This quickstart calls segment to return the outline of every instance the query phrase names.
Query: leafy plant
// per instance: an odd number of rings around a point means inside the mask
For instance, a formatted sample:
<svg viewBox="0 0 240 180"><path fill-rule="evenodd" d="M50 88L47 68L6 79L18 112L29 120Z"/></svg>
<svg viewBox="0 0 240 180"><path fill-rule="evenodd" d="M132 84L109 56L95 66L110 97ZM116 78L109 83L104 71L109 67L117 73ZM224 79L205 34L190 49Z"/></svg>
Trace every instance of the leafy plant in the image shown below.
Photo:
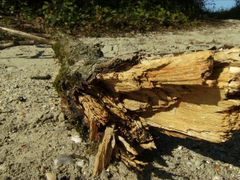
<svg viewBox="0 0 240 180"><path fill-rule="evenodd" d="M113 30L122 31L129 31L133 30L138 31L142 31L155 30L160 27L177 26L181 26L185 24L191 24L191 21L200 17L204 8L204 3L211 1L211 0L155 0L93 0L89 1L83 0L41 0L37 1L23 0L0 0L0 14L5 15L17 15L29 19L41 16L44 20L44 24L51 27L60 27L70 29L77 29L83 32L97 32ZM239 3L239 0L235 0Z"/></svg>

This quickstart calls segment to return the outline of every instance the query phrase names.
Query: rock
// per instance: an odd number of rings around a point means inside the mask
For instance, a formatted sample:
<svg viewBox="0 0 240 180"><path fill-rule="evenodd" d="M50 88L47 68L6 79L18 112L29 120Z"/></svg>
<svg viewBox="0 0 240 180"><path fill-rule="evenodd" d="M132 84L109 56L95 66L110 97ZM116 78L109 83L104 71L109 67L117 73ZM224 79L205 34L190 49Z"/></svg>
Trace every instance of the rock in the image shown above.
<svg viewBox="0 0 240 180"><path fill-rule="evenodd" d="M59 155L54 161L54 165L57 166L66 165L75 163L74 162L74 160L71 155L67 155L63 154L61 155Z"/></svg>
<svg viewBox="0 0 240 180"><path fill-rule="evenodd" d="M52 76L48 74L46 75L38 76L40 75L34 76L29 77L34 80L49 80L53 77Z"/></svg>
<svg viewBox="0 0 240 180"><path fill-rule="evenodd" d="M52 173L53 172L49 172L45 174L47 175L46 176L47 180L57 180L56 174Z"/></svg>
<svg viewBox="0 0 240 180"><path fill-rule="evenodd" d="M0 167L0 171L1 173L5 171L6 169L6 168L3 163L2 165L1 163ZM1 178L0 177L0 179L1 179Z"/></svg>
<svg viewBox="0 0 240 180"><path fill-rule="evenodd" d="M27 101L27 97L23 96L19 96L18 99L20 102L26 102Z"/></svg>
<svg viewBox="0 0 240 180"><path fill-rule="evenodd" d="M48 113L43 114L40 118L40 121L44 122L50 119L53 119L54 117L53 113L48 112Z"/></svg>
<svg viewBox="0 0 240 180"><path fill-rule="evenodd" d="M183 149L183 146L179 145L177 148L178 151L179 149L179 151Z"/></svg>
<svg viewBox="0 0 240 180"><path fill-rule="evenodd" d="M211 179L214 180L223 180L224 178L218 175L216 175Z"/></svg>
<svg viewBox="0 0 240 180"><path fill-rule="evenodd" d="M81 159L82 160L78 160L76 163L77 166L82 168L85 164L85 161Z"/></svg>
<svg viewBox="0 0 240 180"><path fill-rule="evenodd" d="M82 141L82 139L78 136L80 135L74 135L76 136L71 136L70 138L73 142L77 143L81 143Z"/></svg>
<svg viewBox="0 0 240 180"><path fill-rule="evenodd" d="M64 113L61 112L58 116L57 119L60 121L65 121L65 118Z"/></svg>
<svg viewBox="0 0 240 180"><path fill-rule="evenodd" d="M203 163L201 159L194 158L194 162L193 162L196 167L199 168Z"/></svg>

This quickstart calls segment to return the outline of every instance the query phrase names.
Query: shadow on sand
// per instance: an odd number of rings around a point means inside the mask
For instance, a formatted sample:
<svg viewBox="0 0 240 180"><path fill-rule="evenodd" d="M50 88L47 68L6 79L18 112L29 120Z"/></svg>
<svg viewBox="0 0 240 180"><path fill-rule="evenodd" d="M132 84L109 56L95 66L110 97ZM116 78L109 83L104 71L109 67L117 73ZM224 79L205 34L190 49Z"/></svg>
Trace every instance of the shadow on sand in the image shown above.
<svg viewBox="0 0 240 180"><path fill-rule="evenodd" d="M204 141L200 141L189 139L181 139L161 134L158 134L156 143L157 147L157 150L150 152L146 152L143 154L144 160L150 162L149 164L154 161L158 163L162 166L168 167L163 158L160 158L164 155L172 155L172 151L179 146L182 146L202 155L225 163L231 164L235 166L240 167L240 133L236 133L230 141L220 144L216 144ZM172 174L160 169L156 168L151 165L144 170L144 172L138 175L138 180L150 180L153 173L155 177L165 179L173 179L173 177L177 178L175 174Z"/></svg>

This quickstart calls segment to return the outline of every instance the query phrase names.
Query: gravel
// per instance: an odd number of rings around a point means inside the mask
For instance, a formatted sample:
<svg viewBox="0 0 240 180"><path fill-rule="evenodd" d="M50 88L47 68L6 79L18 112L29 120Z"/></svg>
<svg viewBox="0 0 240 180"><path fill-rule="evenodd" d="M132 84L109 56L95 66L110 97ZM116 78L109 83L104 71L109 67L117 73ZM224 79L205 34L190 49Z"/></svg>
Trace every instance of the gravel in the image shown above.
<svg viewBox="0 0 240 180"><path fill-rule="evenodd" d="M146 161L150 162L150 166L140 173L129 169L121 162L113 162L99 177L95 178L91 176L91 172L94 161L94 156L89 153L91 146L79 137L78 133L66 120L60 110L60 100L52 84L58 72L59 66L51 48L42 46L20 46L10 48L0 51L0 168L0 179L44 179L56 176L59 179L153 179L162 179L193 180L197 179L212 180L240 180L240 135L236 134L231 141L223 144L217 144L187 139L179 139L159 134L156 139L158 150L151 152L145 152L143 157ZM81 38L86 43L100 43L104 45L103 49L105 56L110 57L122 54L130 53L141 50L154 54L161 53L170 53L203 49L208 49L214 46L219 47L225 45L239 46L240 38L240 21L231 20L223 23L223 25L218 27L203 27L190 31L161 32L142 35L136 35L131 37L107 38Z"/></svg>

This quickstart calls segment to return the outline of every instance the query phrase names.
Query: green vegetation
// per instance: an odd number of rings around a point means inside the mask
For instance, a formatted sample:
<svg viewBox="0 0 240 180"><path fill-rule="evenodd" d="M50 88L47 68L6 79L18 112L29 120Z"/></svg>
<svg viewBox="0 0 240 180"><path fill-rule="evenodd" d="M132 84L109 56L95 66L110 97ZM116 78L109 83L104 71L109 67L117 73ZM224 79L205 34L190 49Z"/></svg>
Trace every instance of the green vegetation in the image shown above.
<svg viewBox="0 0 240 180"><path fill-rule="evenodd" d="M69 29L73 32L85 32L85 34L96 33L113 32L119 31L123 32L130 31L138 31L142 32L152 30L158 30L158 28L167 27L182 27L190 25L196 20L200 19L206 14L212 17L226 17L230 14L228 12L216 13L204 13L204 2L211 2L211 0L136 0L94 0L89 1L81 0L41 0L37 1L23 0L0 0L0 16L14 16L25 21L31 22L40 17L43 27L49 27ZM239 18L239 6L232 9L230 17ZM240 5L239 0L236 0L237 4Z"/></svg>
<svg viewBox="0 0 240 180"><path fill-rule="evenodd" d="M135 1L131 0L93 0L89 1L79 0L41 0L37 1L21 0L0 0L0 14L7 16L17 16L29 20L31 20L37 17L42 17L44 21L44 26L55 27L61 27L73 29L77 29L83 31L95 31L118 30L123 31L136 30L140 31L155 30L159 27L177 26L187 24L191 21L199 17L200 12L202 11L203 1L195 0L150 0L139 0Z"/></svg>

